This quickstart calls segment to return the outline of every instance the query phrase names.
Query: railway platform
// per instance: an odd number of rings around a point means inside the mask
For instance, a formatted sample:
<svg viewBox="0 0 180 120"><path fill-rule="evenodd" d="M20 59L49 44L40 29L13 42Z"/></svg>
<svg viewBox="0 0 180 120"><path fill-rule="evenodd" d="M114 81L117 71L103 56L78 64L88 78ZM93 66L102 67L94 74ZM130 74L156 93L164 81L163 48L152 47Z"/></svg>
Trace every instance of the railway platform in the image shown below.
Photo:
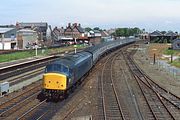
<svg viewBox="0 0 180 120"><path fill-rule="evenodd" d="M18 64L32 61L40 59L45 58L45 56L36 56L38 57L33 57L24 59L14 60L10 62L4 62L0 63L0 69L6 67L14 65L18 65Z"/></svg>
<svg viewBox="0 0 180 120"><path fill-rule="evenodd" d="M25 87L29 85L42 79L42 74L39 75L29 79L16 84L15 84L11 86L10 85L9 93L11 93L17 91L21 89L23 89L23 87Z"/></svg>

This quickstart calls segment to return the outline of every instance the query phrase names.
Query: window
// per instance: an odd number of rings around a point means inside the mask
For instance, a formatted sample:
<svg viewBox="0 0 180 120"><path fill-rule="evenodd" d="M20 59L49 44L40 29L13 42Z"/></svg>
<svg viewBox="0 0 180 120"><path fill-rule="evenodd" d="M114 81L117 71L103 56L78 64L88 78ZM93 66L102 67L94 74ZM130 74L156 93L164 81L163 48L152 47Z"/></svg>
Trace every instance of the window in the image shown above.
<svg viewBox="0 0 180 120"><path fill-rule="evenodd" d="M46 67L46 72L60 72L61 71L61 67L59 65L55 64L51 64Z"/></svg>
<svg viewBox="0 0 180 120"><path fill-rule="evenodd" d="M63 65L57 64L49 64L51 65L47 65L45 72L47 73L48 72L55 72L64 73L68 75L69 73L69 68Z"/></svg>

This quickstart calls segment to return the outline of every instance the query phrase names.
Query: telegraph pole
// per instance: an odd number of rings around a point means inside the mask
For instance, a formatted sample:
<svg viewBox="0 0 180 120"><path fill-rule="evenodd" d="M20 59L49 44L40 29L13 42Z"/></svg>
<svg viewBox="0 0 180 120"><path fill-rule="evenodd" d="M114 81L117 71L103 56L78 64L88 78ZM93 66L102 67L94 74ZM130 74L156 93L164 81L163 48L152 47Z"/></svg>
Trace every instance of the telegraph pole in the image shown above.
<svg viewBox="0 0 180 120"><path fill-rule="evenodd" d="M153 63L154 65L156 62L156 54L154 52Z"/></svg>

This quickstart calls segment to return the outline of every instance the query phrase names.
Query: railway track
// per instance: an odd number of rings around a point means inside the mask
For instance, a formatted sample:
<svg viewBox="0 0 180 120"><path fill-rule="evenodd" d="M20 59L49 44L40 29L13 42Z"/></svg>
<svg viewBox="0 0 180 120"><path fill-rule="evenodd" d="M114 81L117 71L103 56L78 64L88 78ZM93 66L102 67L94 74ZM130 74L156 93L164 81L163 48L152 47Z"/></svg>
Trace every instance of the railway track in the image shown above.
<svg viewBox="0 0 180 120"><path fill-rule="evenodd" d="M23 114L17 118L17 120L21 120L28 119L28 117L32 117L32 114L35 112L37 112L37 109L42 109L47 106L48 102L47 104L46 101L48 99L46 99L40 102L36 105L28 110ZM39 116L41 117L37 116L39 117L36 116L33 116L33 119L37 119L35 120L39 119L44 116L47 112L46 112L41 115ZM42 113L38 113L40 114L41 114Z"/></svg>
<svg viewBox="0 0 180 120"><path fill-rule="evenodd" d="M7 67L0 68L0 75L1 81L4 80L5 80L11 77L17 76L24 73L35 70L36 69L43 67L49 63L50 62L56 59L56 57L50 56L52 57L48 57L43 59L35 60L28 62L20 63L16 65L12 65Z"/></svg>
<svg viewBox="0 0 180 120"><path fill-rule="evenodd" d="M49 118L56 111L58 111L62 109L69 108L64 112L61 113L60 115L61 115L59 119L62 120L70 119L70 117L83 102L86 98L83 94L87 94L85 93L87 92L83 93L85 92L83 90L79 91L81 93L78 93L78 89L85 89L84 87L89 85L91 82L87 79L85 78L84 82L81 83L77 89L77 90L72 93L74 95L70 95L68 99L66 100L61 101L57 103L45 103L45 105L41 104L33 109L28 111L20 117L17 119L27 119L29 120L34 119L41 120ZM101 67L96 67L89 73L92 75L93 75L99 71L104 63L104 60L103 60L97 64ZM75 99L76 100L71 100L71 99ZM68 103L72 101L72 103ZM77 96L76 93L76 91L77 92ZM63 107L65 106L65 108Z"/></svg>
<svg viewBox="0 0 180 120"><path fill-rule="evenodd" d="M63 116L59 119L62 120L67 120L65 119L69 120L71 117L69 116L72 116L75 112L78 107L83 103L84 100L85 102L86 96L85 98L83 94L87 94L87 92L84 93L80 93L79 95L80 95L78 99L77 99L75 103L74 101L72 105L71 103L70 109L69 109L63 114L64 113L60 114ZM97 76L95 75L101 70L103 65L105 62L107 58L108 57L104 57L104 58L100 60L90 73L90 76L86 78L84 82L82 84L82 89L86 89L83 87L88 86L92 86L90 85L91 83L89 79L92 79L93 76ZM96 116L97 113L95 113L95 115L87 118L91 120L93 119L97 119L96 118L98 119L98 116ZM84 92L84 90L81 91Z"/></svg>
<svg viewBox="0 0 180 120"><path fill-rule="evenodd" d="M121 103L119 100L118 95L114 82L112 78L112 66L114 57L111 56L116 56L118 51L109 56L107 60L102 69L101 78L100 77L101 91L102 104L99 106L103 107L99 109L102 109L102 116L101 114L100 118L105 120L112 119L125 119L129 117L128 113L126 109Z"/></svg>
<svg viewBox="0 0 180 120"><path fill-rule="evenodd" d="M12 77L10 77L4 80L4 81L8 81L10 85L11 86L12 86L19 83L29 79L33 77L37 76L43 73L44 71L44 67L42 67L37 69L24 73L23 73L19 75Z"/></svg>
<svg viewBox="0 0 180 120"><path fill-rule="evenodd" d="M180 98L161 87L156 83L139 68L134 61L132 57L133 53L125 53L124 56L126 60L127 65L128 65L130 70L137 82L143 94L145 99L148 104L149 108L151 111L153 115L154 119L167 119L178 120L180 116L180 112L179 108L180 102Z"/></svg>
<svg viewBox="0 0 180 120"><path fill-rule="evenodd" d="M26 91L21 94L10 99L5 102L4 101L1 105L0 103L0 117L1 119L5 119L11 115L13 113L25 106L31 102L35 99L37 98L37 96L40 92L40 84L39 84L34 87Z"/></svg>

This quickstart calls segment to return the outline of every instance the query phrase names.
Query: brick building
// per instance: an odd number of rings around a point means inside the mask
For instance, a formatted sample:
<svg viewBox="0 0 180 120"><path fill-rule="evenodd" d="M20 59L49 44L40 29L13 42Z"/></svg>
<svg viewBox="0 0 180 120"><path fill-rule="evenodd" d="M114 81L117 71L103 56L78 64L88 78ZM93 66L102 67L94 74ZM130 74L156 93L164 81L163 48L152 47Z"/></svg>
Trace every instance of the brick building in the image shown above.
<svg viewBox="0 0 180 120"><path fill-rule="evenodd" d="M48 26L49 25L45 22L29 23L25 23L21 22L23 23L16 23L16 26L18 30L23 29L29 29L37 32L38 36L38 40L46 40Z"/></svg>
<svg viewBox="0 0 180 120"><path fill-rule="evenodd" d="M64 34L66 37L70 37L75 38L84 37L84 33L85 33L84 29L82 28L80 24L75 23L71 25L71 23L69 23L64 32Z"/></svg>
<svg viewBox="0 0 180 120"><path fill-rule="evenodd" d="M38 44L37 36L37 32L32 30L26 29L22 29L18 31L17 32L17 44L19 49L30 49L34 48L36 44Z"/></svg>

